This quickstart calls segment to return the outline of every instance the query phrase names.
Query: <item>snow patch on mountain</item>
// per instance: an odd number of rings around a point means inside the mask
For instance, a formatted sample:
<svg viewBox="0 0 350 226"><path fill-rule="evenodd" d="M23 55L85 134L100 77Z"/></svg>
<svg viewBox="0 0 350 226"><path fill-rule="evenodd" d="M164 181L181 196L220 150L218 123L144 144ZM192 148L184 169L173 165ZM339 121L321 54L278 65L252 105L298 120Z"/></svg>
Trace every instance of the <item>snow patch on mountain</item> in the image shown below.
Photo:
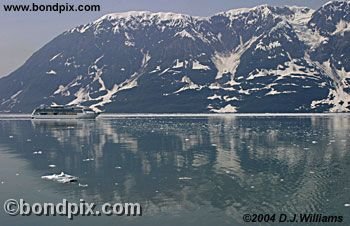
<svg viewBox="0 0 350 226"><path fill-rule="evenodd" d="M55 75L58 73L56 71L52 70L48 71L47 70L46 74L51 75Z"/></svg>
<svg viewBox="0 0 350 226"><path fill-rule="evenodd" d="M127 32L124 33L125 37L125 41L124 42L125 46L132 47L136 46L135 45L135 42L133 36Z"/></svg>
<svg viewBox="0 0 350 226"><path fill-rule="evenodd" d="M78 105L83 102L86 101L92 100L91 99L91 97L89 95L88 87L89 89L88 85L87 87L81 87L74 95L76 98L67 104L70 105Z"/></svg>
<svg viewBox="0 0 350 226"><path fill-rule="evenodd" d="M310 68L305 68L305 66L297 64L298 61L299 60L295 59L289 62L285 62L283 65L278 65L276 69L257 69L250 73L248 77L247 76L247 80L253 80L260 77L264 77L269 76L276 77L276 81L282 79L286 77L303 79L308 78L318 80L319 78L319 74L314 69Z"/></svg>
<svg viewBox="0 0 350 226"><path fill-rule="evenodd" d="M336 29L332 34L332 35L341 34L339 35L344 35L345 32L349 32L350 30L350 22L348 21L346 21L342 19L337 23L336 28Z"/></svg>
<svg viewBox="0 0 350 226"><path fill-rule="evenodd" d="M176 94L182 92L186 90L197 90L202 88L203 87L199 85L194 83L188 76L183 76L182 80L181 81L182 83L186 83L185 84L183 87L173 93Z"/></svg>
<svg viewBox="0 0 350 226"><path fill-rule="evenodd" d="M269 45L264 45L264 42L263 44L262 39L258 44L255 49L256 50L260 49L265 51L270 50L274 48L281 47L282 45L278 42L280 41L275 41L271 43L267 44Z"/></svg>
<svg viewBox="0 0 350 226"><path fill-rule="evenodd" d="M61 85L59 85L58 89L53 93L54 95L61 94L63 96L70 96L69 87Z"/></svg>
<svg viewBox="0 0 350 226"><path fill-rule="evenodd" d="M266 96L277 95L281 94L285 94L296 93L296 91L278 91L272 88L267 94L264 95Z"/></svg>
<svg viewBox="0 0 350 226"><path fill-rule="evenodd" d="M188 38L194 40L196 39L190 34L190 33L185 30L180 31L182 32L178 32L173 36L183 38Z"/></svg>
<svg viewBox="0 0 350 226"><path fill-rule="evenodd" d="M249 41L245 43L243 43L242 38L242 36L240 40L240 45L234 50L231 52L225 53L215 53L214 58L213 56L212 60L216 67L218 71L217 76L216 74L216 79L220 79L225 74L230 73L231 75L231 79L234 80L234 77L236 73L236 70L240 63L240 59L243 53L245 53L247 50L259 37L254 37Z"/></svg>
<svg viewBox="0 0 350 226"><path fill-rule="evenodd" d="M226 102L233 101L239 101L239 99L238 98L234 96L232 97L228 96L224 96L223 98Z"/></svg>
<svg viewBox="0 0 350 226"><path fill-rule="evenodd" d="M70 92L69 89L76 86L78 86L81 84L78 81L82 79L83 77L80 75L78 76L73 80L65 86L63 85L59 85L59 87L54 91L53 95L57 95L59 94L63 96L70 96Z"/></svg>
<svg viewBox="0 0 350 226"><path fill-rule="evenodd" d="M49 60L50 62L54 60L63 54L62 53L61 51L60 53L59 53L54 56Z"/></svg>
<svg viewBox="0 0 350 226"><path fill-rule="evenodd" d="M334 83L334 89L329 89L329 93L327 98L322 100L316 100L312 102L311 107L313 109L319 106L319 105L326 104L331 105L330 112L349 112L350 110L350 93L345 91L345 88L349 88L349 84L346 81L346 79L350 79L350 72L346 72L344 68L343 67L340 71L333 67L329 60L320 65L319 63L319 65L332 79Z"/></svg>
<svg viewBox="0 0 350 226"><path fill-rule="evenodd" d="M184 67L184 62L179 60L180 59L176 59L175 64L172 68L174 68L175 69Z"/></svg>
<svg viewBox="0 0 350 226"><path fill-rule="evenodd" d="M207 97L207 99L212 100L218 99L221 100L222 98L222 97L216 94L215 94L212 96Z"/></svg>
<svg viewBox="0 0 350 226"><path fill-rule="evenodd" d="M196 61L193 61L193 65L192 69L199 70L210 70L210 67L202 64L198 61L194 60Z"/></svg>
<svg viewBox="0 0 350 226"><path fill-rule="evenodd" d="M23 90L19 90L19 91L12 95L11 98L12 99L14 99L23 92Z"/></svg>

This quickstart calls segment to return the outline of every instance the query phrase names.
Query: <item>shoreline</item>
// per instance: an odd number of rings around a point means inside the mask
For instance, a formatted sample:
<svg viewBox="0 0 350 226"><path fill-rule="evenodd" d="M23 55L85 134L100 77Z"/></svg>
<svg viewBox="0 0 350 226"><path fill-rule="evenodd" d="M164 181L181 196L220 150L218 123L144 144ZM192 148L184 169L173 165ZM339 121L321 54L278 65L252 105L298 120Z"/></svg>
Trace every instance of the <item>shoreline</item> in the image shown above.
<svg viewBox="0 0 350 226"><path fill-rule="evenodd" d="M299 117L316 116L320 117L329 116L350 116L350 112L345 112L343 113L103 113L99 115L96 119L102 119L125 118L138 118L161 117L177 117L181 118L192 117ZM31 119L31 114L9 113L0 113L0 120L7 119ZM59 119L47 119L50 120L61 120ZM76 120L75 118L71 120Z"/></svg>

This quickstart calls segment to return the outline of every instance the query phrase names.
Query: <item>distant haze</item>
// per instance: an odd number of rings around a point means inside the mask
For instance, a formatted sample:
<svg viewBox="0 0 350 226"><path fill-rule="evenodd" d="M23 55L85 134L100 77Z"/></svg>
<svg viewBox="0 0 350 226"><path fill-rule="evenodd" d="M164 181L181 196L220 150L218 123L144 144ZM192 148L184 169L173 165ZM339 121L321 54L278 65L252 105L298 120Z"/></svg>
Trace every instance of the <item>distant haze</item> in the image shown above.
<svg viewBox="0 0 350 226"><path fill-rule="evenodd" d="M59 14L54 12L36 13L4 12L3 6L4 0L1 4L0 15L0 26L2 30L0 37L0 77L8 74L16 69L20 66L37 50L56 36L66 30L81 24L88 23L108 13L129 11L134 10L146 10L155 12L164 11L168 11L187 14L197 16L209 16L221 11L224 11L235 8L252 7L263 4L276 5L292 5L305 6L316 9L329 0L309 0L305 1L299 0L222 0L190 0L154 0L150 1L136 0L38 0L29 1L14 0L5 2L8 4L21 4L34 2L38 4L53 4L57 2L64 4L68 2L72 4L101 4L101 12L83 12L65 13Z"/></svg>

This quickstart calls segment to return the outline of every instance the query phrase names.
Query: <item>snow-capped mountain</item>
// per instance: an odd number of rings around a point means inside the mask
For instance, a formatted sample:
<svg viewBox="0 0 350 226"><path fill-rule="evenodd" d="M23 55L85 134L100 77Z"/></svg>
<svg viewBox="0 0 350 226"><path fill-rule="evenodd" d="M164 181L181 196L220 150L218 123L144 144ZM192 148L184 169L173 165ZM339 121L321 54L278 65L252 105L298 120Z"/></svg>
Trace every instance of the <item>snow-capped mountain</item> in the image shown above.
<svg viewBox="0 0 350 226"><path fill-rule="evenodd" d="M0 111L29 112L39 104L77 104L91 107L98 111L117 112L341 112L350 111L350 1L334 1L326 4L316 11L303 7L275 7L264 5L246 9L235 9L208 17L196 17L172 13L131 12L106 15L91 23L74 28L61 34L30 57L25 64L8 76L0 79Z"/></svg>

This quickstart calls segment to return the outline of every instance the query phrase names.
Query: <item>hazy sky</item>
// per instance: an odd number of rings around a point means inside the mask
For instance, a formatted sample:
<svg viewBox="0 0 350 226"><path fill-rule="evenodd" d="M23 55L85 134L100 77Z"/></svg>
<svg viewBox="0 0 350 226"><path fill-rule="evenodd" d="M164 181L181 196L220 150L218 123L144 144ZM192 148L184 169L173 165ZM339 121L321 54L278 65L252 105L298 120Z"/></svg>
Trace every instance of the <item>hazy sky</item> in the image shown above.
<svg viewBox="0 0 350 226"><path fill-rule="evenodd" d="M49 41L64 31L73 27L90 22L98 18L107 13L128 11L133 10L146 10L155 12L162 11L167 11L182 13L199 16L209 16L219 12L235 8L250 7L263 4L278 5L292 5L307 6L316 9L329 0L147 0L51 0L0 0L0 27L1 31L0 38L0 77L8 74L23 64L26 59L30 57L33 53ZM5 12L2 4L16 4L23 3L30 4L33 2L40 4L52 4L57 2L63 4L67 2L73 4L98 4L102 7L100 12L74 12L58 14L54 12L36 13Z"/></svg>

